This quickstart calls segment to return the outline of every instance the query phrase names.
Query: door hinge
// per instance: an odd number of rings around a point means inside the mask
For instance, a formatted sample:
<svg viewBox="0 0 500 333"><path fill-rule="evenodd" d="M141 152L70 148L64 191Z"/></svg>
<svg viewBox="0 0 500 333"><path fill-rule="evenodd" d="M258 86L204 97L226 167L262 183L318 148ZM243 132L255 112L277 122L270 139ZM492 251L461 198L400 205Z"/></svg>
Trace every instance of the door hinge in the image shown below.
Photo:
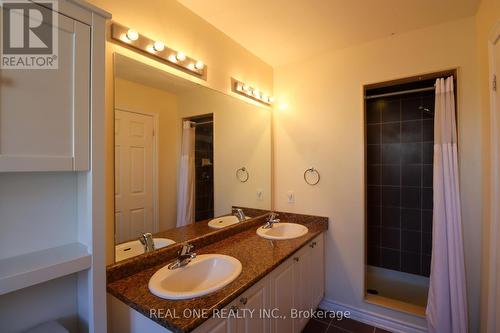
<svg viewBox="0 0 500 333"><path fill-rule="evenodd" d="M497 80L496 75L493 75L492 86L493 91L497 91Z"/></svg>

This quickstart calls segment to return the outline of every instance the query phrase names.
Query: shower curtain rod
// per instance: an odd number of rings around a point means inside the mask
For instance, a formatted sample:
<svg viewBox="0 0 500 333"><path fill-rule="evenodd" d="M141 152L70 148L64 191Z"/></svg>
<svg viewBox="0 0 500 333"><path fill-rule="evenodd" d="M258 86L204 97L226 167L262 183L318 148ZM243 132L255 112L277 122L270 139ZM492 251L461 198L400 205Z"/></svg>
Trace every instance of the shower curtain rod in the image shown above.
<svg viewBox="0 0 500 333"><path fill-rule="evenodd" d="M192 126L196 126L201 125L213 123L213 121L209 121L203 122L198 123L193 121L190 121Z"/></svg>
<svg viewBox="0 0 500 333"><path fill-rule="evenodd" d="M365 95L365 99L370 99L384 97L395 96L403 94L421 92L435 90L435 87L433 86L431 87L427 87L423 88L413 89L401 91L389 93L366 96Z"/></svg>

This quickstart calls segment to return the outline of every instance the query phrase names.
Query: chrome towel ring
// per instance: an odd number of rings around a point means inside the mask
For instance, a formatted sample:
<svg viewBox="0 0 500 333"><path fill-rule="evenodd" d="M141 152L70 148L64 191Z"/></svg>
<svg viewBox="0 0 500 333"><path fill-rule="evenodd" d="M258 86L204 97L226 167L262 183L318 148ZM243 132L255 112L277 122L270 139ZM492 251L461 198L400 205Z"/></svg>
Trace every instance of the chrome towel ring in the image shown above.
<svg viewBox="0 0 500 333"><path fill-rule="evenodd" d="M313 167L306 169L303 176L306 183L313 186L319 183L320 181L320 174L318 170ZM311 179L311 177L315 177Z"/></svg>
<svg viewBox="0 0 500 333"><path fill-rule="evenodd" d="M236 174L236 176L239 181L243 183L247 182L249 178L249 174L248 170L244 167L240 167L242 168L237 169Z"/></svg>

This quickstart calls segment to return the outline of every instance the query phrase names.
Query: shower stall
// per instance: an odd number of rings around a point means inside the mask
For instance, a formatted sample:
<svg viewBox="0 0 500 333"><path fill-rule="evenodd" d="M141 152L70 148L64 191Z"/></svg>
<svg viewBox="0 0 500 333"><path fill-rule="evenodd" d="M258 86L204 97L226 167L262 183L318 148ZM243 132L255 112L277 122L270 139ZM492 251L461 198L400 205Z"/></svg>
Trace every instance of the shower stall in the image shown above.
<svg viewBox="0 0 500 333"><path fill-rule="evenodd" d="M196 222L214 218L214 133L213 114L206 115L194 117L189 119L196 128L195 135L195 220Z"/></svg>
<svg viewBox="0 0 500 333"><path fill-rule="evenodd" d="M456 77L454 72L442 72L430 75L365 86L366 212L366 254L365 297L366 301L424 316L429 283L432 243L433 191L433 167L435 78L452 75Z"/></svg>

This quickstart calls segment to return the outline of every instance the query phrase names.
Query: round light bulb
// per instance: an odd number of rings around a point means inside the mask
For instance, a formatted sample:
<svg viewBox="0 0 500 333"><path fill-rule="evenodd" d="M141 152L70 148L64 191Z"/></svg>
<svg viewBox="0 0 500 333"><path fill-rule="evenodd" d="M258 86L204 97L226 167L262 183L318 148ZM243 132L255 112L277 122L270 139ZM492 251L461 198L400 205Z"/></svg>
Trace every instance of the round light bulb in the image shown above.
<svg viewBox="0 0 500 333"><path fill-rule="evenodd" d="M165 47L164 43L160 41L156 41L153 46L154 50L158 52L164 51Z"/></svg>
<svg viewBox="0 0 500 333"><path fill-rule="evenodd" d="M265 102L269 102L269 98L268 95L264 94L261 96L261 99Z"/></svg>
<svg viewBox="0 0 500 333"><path fill-rule="evenodd" d="M242 89L246 92L249 92L250 91L250 87L247 85L243 85Z"/></svg>
<svg viewBox="0 0 500 333"><path fill-rule="evenodd" d="M204 63L200 60L198 60L195 65L195 68L198 70L200 70L204 68Z"/></svg>
<svg viewBox="0 0 500 333"><path fill-rule="evenodd" d="M243 86L242 84L238 82L236 85L236 90L240 92L243 91Z"/></svg>
<svg viewBox="0 0 500 333"><path fill-rule="evenodd" d="M260 97L260 93L259 90L255 89L253 92L253 95L258 98Z"/></svg>
<svg viewBox="0 0 500 333"><path fill-rule="evenodd" d="M177 63L177 60L176 55L172 54L168 56L168 59L170 62Z"/></svg>
<svg viewBox="0 0 500 333"><path fill-rule="evenodd" d="M184 61L186 59L186 55L182 52L178 52L176 56L176 59L179 61Z"/></svg>
<svg viewBox="0 0 500 333"><path fill-rule="evenodd" d="M187 67L188 67L189 70L194 71L195 69L195 64L191 63L189 63Z"/></svg>
<svg viewBox="0 0 500 333"><path fill-rule="evenodd" d="M274 101L274 97L270 96L269 99L268 97L269 103L273 103Z"/></svg>
<svg viewBox="0 0 500 333"><path fill-rule="evenodd" d="M139 37L139 36L138 32L132 29L129 29L126 34L126 36L129 40L134 41L138 39Z"/></svg>

